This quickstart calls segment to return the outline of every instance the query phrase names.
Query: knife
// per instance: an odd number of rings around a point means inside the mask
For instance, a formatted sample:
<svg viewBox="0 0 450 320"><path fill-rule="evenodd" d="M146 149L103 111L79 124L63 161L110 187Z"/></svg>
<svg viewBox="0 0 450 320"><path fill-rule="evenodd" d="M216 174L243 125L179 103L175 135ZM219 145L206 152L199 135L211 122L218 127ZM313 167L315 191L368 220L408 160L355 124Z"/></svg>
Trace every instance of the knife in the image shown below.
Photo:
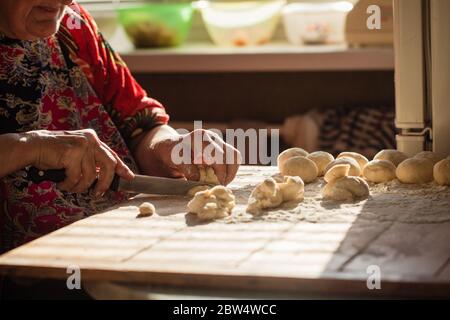
<svg viewBox="0 0 450 320"><path fill-rule="evenodd" d="M214 184L207 183L196 181L150 176L140 175L135 175L134 179L130 181L124 179L117 175L115 175L109 189L113 191L119 191L127 193L139 193L165 195L186 195L189 190L197 186L214 186ZM45 181L49 181L57 183L64 181L66 177L64 169L39 170L35 167L32 167L27 170L27 179L37 184ZM95 181L90 188L94 187L97 181Z"/></svg>

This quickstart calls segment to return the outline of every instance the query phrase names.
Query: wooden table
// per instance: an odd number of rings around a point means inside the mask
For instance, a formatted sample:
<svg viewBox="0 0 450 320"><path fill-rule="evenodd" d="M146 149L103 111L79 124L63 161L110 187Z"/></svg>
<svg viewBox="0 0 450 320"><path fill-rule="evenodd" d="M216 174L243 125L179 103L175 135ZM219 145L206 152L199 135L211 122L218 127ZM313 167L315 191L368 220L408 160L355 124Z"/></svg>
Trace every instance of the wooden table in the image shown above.
<svg viewBox="0 0 450 320"><path fill-rule="evenodd" d="M207 223L198 221L194 215L185 213L188 197L160 196L140 196L107 212L84 219L0 256L0 272L8 275L66 279L68 265L77 265L82 269L82 281L95 293L104 288L128 289L125 297L144 297L138 294L134 295L129 290L153 290L201 290L214 293L239 291L272 297L323 296L383 297L400 296L450 297L450 188L430 184L423 186L403 186L396 181L371 187L371 198L353 203L339 203L323 201L320 193L324 183L322 179L306 186L305 200L298 205L288 204L256 218L245 213L245 203L253 187L265 177L276 175L277 171L275 167L242 167L231 187L237 198L237 205L231 218ZM381 290L371 290L367 288L368 269L371 265L378 267L381 272ZM156 205L157 214L148 218L137 218L137 206L144 201L150 201Z"/></svg>

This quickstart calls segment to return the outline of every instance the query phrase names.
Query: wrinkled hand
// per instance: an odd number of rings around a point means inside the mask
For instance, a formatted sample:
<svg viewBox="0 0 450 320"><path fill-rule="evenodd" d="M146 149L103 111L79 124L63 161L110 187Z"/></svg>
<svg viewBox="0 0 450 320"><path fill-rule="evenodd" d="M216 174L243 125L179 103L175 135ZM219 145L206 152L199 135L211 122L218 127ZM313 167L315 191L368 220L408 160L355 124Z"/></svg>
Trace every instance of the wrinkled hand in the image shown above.
<svg viewBox="0 0 450 320"><path fill-rule="evenodd" d="M30 143L34 148L34 160L32 165L42 170L55 169L65 169L66 179L57 186L62 190L74 193L79 193L87 191L94 181L98 178L94 191L94 197L101 197L107 190L116 174L127 180L133 179L134 174L123 162L115 152L99 139L95 131L90 129L85 130L67 131L53 131L41 130L29 132L31 136Z"/></svg>
<svg viewBox="0 0 450 320"><path fill-rule="evenodd" d="M211 131L202 129L196 130L185 135L181 135L171 128L167 126L159 130L166 132L158 139L158 134L148 138L141 142L135 152L135 156L141 169L144 174L186 179L195 181L199 179L199 172L198 167L211 166L221 184L226 185L230 183L235 177L242 159L240 152L232 146L224 142L219 135ZM180 164L180 158L172 153L179 154L175 151L181 150L183 147L189 154L187 155L181 154L182 158L189 161ZM201 142L196 144L195 141Z"/></svg>

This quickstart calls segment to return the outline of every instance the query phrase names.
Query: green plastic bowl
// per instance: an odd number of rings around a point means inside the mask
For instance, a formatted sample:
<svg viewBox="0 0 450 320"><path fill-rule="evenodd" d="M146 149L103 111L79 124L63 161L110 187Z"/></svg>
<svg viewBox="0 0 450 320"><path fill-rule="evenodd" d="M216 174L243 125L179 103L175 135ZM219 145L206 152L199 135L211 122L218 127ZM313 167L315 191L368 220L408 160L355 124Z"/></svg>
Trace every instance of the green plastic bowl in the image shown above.
<svg viewBox="0 0 450 320"><path fill-rule="evenodd" d="M119 20L133 44L138 48L147 48L170 47L177 46L183 43L187 37L192 22L193 8L190 3L150 3L140 5L121 8L118 9Z"/></svg>

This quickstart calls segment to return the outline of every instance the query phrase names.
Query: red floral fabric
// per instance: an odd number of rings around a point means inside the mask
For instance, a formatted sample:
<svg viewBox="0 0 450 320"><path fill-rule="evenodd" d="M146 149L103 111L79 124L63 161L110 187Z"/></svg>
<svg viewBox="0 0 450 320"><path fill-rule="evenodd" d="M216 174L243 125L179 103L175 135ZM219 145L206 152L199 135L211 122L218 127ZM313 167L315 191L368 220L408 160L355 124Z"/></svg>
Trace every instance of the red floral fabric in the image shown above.
<svg viewBox="0 0 450 320"><path fill-rule="evenodd" d="M41 129L50 130L74 130L91 128L96 131L100 139L110 146L134 171L138 170L127 147L127 143L130 138L157 125L167 123L169 118L161 104L148 96L131 75L125 64L98 32L94 21L80 5L72 4L66 13L57 34L49 38L35 41L23 41L9 38L0 34L0 133L22 132ZM75 194L63 192L57 189L55 183L45 182L36 185L26 179L27 167L2 179L0 183L0 194L3 205L3 213L0 218L0 241L1 252L10 249L85 217L99 212L126 199L126 194L109 191L101 200L95 200L88 194Z"/></svg>

